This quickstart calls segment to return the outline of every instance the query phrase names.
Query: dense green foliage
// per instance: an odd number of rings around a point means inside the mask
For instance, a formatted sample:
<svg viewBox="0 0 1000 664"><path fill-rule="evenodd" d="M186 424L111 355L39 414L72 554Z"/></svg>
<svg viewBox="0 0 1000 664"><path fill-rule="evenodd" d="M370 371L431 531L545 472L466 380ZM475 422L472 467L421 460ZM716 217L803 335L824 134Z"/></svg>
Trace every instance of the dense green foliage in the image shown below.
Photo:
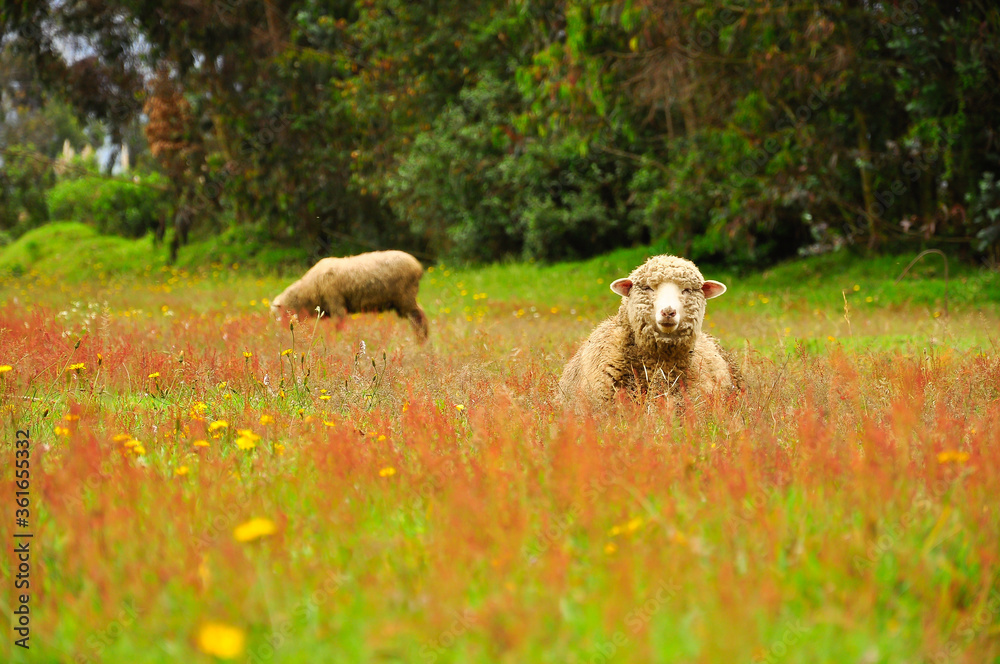
<svg viewBox="0 0 1000 664"><path fill-rule="evenodd" d="M613 247L652 242L699 260L718 258L737 264L765 264L792 254L821 252L846 245L864 249L935 245L957 248L964 256L998 259L1000 196L994 183L1000 155L994 132L1000 118L1000 10L989 2L777 3L574 0L538 3L370 0L351 2L229 0L164 6L151 0L104 0L78 5L13 2L3 16L11 47L36 59L40 77L84 112L129 127L141 107L159 109L170 129L151 138L151 147L174 186L176 202L194 210L201 233L217 233L232 225L252 227L271 241L308 247L312 255L387 246L407 247L425 256L465 260L584 257ZM55 34L80 36L93 46L97 56L70 64L51 45ZM145 51L119 48L124 41L149 45ZM154 66L160 86L142 78Z"/></svg>
<svg viewBox="0 0 1000 664"><path fill-rule="evenodd" d="M62 180L47 192L48 211L56 219L91 223L101 232L136 238L158 228L163 217L169 213L168 194L164 178L155 173L142 178L136 176L132 179L89 176Z"/></svg>

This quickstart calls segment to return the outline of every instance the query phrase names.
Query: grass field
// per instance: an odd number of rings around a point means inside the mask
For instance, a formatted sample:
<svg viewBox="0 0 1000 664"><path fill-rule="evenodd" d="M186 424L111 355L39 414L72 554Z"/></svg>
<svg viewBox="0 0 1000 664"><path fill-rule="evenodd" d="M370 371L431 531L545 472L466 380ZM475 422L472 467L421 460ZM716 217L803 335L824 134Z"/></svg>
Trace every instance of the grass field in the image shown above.
<svg viewBox="0 0 1000 664"><path fill-rule="evenodd" d="M573 417L551 398L563 365L594 325L618 307L606 285L646 258L641 248L558 266L505 265L473 270L437 265L424 276L420 298L431 317L431 344L418 346L405 320L375 315L286 326L269 319L266 304L295 274L214 261L168 268L141 242L104 241L62 224L11 245L0 257L0 378L4 517L0 607L16 627L20 593L29 592L30 651L16 646L13 628L0 640L0 660L42 662L721 662L1000 662L1000 274L952 264L946 297L941 258L929 255L895 285L912 256L859 260L842 254L797 261L754 276L704 269L730 289L710 304L706 327L738 354L747 377L746 393L718 403L622 403L604 420ZM17 430L31 429L28 527L15 525L15 461ZM18 534L30 531L29 590L16 590ZM102 266L83 268L95 254Z"/></svg>

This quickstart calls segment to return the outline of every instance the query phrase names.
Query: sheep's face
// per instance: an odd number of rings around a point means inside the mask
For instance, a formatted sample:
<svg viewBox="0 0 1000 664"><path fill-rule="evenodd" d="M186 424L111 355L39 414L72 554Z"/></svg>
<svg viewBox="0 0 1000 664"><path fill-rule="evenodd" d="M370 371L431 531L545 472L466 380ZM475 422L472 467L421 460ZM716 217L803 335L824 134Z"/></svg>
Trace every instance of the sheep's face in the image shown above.
<svg viewBox="0 0 1000 664"><path fill-rule="evenodd" d="M284 292L275 297L270 304L270 310L273 317L280 319L283 315L285 310L284 299Z"/></svg>
<svg viewBox="0 0 1000 664"><path fill-rule="evenodd" d="M610 285L612 290L623 297L623 304L629 323L639 339L647 339L659 345L669 345L692 337L700 333L705 312L706 300L723 294L727 287L720 282L704 279L693 263L674 257L655 257L625 278L617 280Z"/></svg>

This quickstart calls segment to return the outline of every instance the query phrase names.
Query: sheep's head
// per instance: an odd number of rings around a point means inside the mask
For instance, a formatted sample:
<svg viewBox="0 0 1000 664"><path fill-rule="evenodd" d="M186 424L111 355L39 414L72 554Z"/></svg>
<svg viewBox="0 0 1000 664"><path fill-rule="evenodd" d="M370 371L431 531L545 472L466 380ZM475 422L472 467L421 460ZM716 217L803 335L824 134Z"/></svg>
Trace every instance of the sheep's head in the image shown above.
<svg viewBox="0 0 1000 664"><path fill-rule="evenodd" d="M693 339L701 330L707 300L723 294L727 287L718 281L706 280L693 262L678 257L664 255L652 257L632 272L628 277L616 280L611 285L611 290L623 297L621 310L625 315L636 336L637 342L662 347Z"/></svg>
<svg viewBox="0 0 1000 664"><path fill-rule="evenodd" d="M282 317L285 311L284 296L284 292L275 297L270 304L271 315L278 319Z"/></svg>

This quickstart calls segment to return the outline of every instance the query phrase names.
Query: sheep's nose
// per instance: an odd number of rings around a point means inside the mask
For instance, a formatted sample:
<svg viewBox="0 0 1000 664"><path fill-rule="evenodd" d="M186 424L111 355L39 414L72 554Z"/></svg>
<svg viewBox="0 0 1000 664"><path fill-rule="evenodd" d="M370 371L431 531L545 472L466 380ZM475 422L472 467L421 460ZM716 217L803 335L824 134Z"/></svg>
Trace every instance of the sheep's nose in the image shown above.
<svg viewBox="0 0 1000 664"><path fill-rule="evenodd" d="M676 310L672 307L667 307L660 310L661 317L662 317L668 320L673 320L676 316Z"/></svg>

